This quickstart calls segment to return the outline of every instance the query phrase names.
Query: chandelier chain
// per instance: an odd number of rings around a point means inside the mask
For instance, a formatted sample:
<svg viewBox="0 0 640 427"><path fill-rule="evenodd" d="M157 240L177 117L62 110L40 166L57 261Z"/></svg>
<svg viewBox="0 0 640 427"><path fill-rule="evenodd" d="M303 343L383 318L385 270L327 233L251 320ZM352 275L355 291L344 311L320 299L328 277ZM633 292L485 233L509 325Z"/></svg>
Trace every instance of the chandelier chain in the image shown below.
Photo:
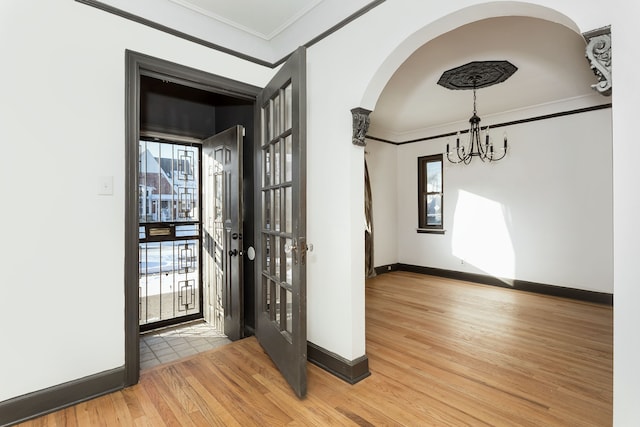
<svg viewBox="0 0 640 427"><path fill-rule="evenodd" d="M476 101L476 87L474 83L473 92L473 114L475 115L477 114Z"/></svg>

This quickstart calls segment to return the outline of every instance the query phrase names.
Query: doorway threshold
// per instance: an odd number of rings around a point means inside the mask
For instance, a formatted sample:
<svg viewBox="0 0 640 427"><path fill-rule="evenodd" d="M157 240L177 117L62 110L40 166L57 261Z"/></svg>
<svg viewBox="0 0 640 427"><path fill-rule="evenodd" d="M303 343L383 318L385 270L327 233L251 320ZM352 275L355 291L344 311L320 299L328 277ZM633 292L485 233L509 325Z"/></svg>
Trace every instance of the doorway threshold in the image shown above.
<svg viewBox="0 0 640 427"><path fill-rule="evenodd" d="M151 331L140 334L140 369L144 370L199 353L214 349L232 342L226 336L218 331L211 325L202 320L198 320Z"/></svg>

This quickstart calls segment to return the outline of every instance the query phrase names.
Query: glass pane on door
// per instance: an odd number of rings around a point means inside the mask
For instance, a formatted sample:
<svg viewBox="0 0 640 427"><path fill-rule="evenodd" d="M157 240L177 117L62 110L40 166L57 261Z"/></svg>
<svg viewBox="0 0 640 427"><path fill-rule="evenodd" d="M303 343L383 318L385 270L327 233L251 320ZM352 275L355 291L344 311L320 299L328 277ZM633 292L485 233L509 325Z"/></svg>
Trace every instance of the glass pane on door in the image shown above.
<svg viewBox="0 0 640 427"><path fill-rule="evenodd" d="M292 196L293 165L292 112L292 91L290 83L276 93L263 110L263 133L266 142L262 148L262 232L263 250L262 255L263 279L262 306L264 311L269 313L269 317L275 326L286 336L292 333L292 297L291 288L292 284L295 252L293 234L293 215Z"/></svg>
<svg viewBox="0 0 640 427"><path fill-rule="evenodd" d="M182 241L156 242L141 243L139 251L139 289L140 321L141 325L180 317L199 312L199 284L200 280L198 240L186 240Z"/></svg>

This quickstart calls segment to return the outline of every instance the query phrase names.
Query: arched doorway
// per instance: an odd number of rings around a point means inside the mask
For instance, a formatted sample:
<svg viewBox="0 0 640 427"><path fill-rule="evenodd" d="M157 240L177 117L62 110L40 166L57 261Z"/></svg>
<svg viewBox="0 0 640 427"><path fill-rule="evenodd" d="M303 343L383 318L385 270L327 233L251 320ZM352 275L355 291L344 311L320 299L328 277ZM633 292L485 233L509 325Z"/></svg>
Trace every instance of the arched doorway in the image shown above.
<svg viewBox="0 0 640 427"><path fill-rule="evenodd" d="M533 282L609 294L613 293L613 249L611 100L591 91L590 86L596 82L584 58L584 39L574 28L538 17L525 16L490 17L466 24L431 38L396 63L396 69L383 71L389 76L380 91L361 105L373 110L366 150L373 186L374 228L379 237L376 246L377 266L445 273L465 273ZM418 182L417 157L445 153L447 141L455 145L455 132L465 129L471 106L470 93L437 92L436 82L443 71L473 60L504 60L516 62L525 78L517 85L497 85L496 90L478 94L486 112L478 111L486 124L508 129L510 139L519 141L505 161L489 165L477 161L467 166L450 165L444 156L445 178L445 227L443 234L419 233L418 226ZM595 177L601 187L602 200L580 193L585 181ZM601 220L604 225L587 249L598 253L585 254L583 235L592 231L589 223ZM389 304L378 304L374 310L405 302L408 311L414 309L411 298L403 299L401 286L385 292L397 292ZM553 97L543 102L527 95L530 88L540 97L548 87L541 82L548 76L554 77ZM546 36L563 53L539 50L532 42L542 41ZM515 60L508 46L511 42L521 52L528 50L528 57ZM514 94L519 101L529 100L518 106L496 106ZM549 53L558 62L571 59L571 64L554 71L555 63L546 58ZM414 328L421 331L443 327L444 321L435 325L419 324ZM379 318L366 316L375 327L374 336L380 338ZM433 344L416 333L413 337L416 346ZM466 335L451 325L451 335ZM595 202L600 212L586 213ZM591 151L588 155L575 157L586 147ZM406 327L408 319L401 316L397 322ZM536 78L523 71L534 67ZM574 94L566 93L578 81ZM383 342L389 348L391 338ZM550 208L555 212L546 218Z"/></svg>
<svg viewBox="0 0 640 427"><path fill-rule="evenodd" d="M375 102L368 134L367 157L372 184L376 256L375 267L384 271L397 264L484 275L594 291L612 294L612 182L611 99L600 95L589 86L597 82L584 57L586 42L566 18L545 8L526 6L523 12L534 16L500 16L482 19L459 26L436 37L431 37L432 27L448 28L469 17L470 13L455 13L415 33L391 54L377 72L364 95L363 102L372 102L383 76L390 76ZM492 126L491 140L501 139L507 132L514 143L506 160L490 165L455 166L445 160L444 228L435 235L419 229L418 175L416 157L445 153L447 144L455 145L455 134L468 128L472 100L470 91L449 91L435 84L443 71L472 61L503 60L514 62L519 69L507 82L478 91L478 114L482 116L482 126ZM589 213L592 201L578 194L583 182L594 178L602 185L597 192L604 195L597 212ZM589 228L589 221L605 224L593 238L600 243L594 252L581 237ZM419 34L430 39L397 65L398 57L415 44ZM566 160L582 150L586 143L590 151L568 167ZM558 259L570 260L560 268L556 264ZM591 217L577 225L575 218ZM483 18L481 5L473 8ZM548 205L557 207L551 215ZM389 68L391 63L397 64L395 71Z"/></svg>

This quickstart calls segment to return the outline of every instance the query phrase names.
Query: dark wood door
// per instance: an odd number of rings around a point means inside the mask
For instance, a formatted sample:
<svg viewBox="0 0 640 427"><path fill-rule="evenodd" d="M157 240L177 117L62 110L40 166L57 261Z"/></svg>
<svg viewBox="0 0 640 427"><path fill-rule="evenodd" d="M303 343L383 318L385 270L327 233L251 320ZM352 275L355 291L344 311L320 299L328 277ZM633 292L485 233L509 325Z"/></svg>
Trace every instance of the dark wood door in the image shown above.
<svg viewBox="0 0 640 427"><path fill-rule="evenodd" d="M306 133L306 50L300 47L287 61L263 91L258 102L261 138L256 154L260 193L256 202L259 214L256 225L259 238L256 289L256 337L299 397L305 397L307 386L306 363L307 358L306 317Z"/></svg>
<svg viewBox="0 0 640 427"><path fill-rule="evenodd" d="M243 290L242 211L242 144L244 131L242 126L235 126L203 141L202 151L204 168L203 179L204 205L203 209L204 275L204 303L205 318L208 322L221 328L231 341L243 338Z"/></svg>

